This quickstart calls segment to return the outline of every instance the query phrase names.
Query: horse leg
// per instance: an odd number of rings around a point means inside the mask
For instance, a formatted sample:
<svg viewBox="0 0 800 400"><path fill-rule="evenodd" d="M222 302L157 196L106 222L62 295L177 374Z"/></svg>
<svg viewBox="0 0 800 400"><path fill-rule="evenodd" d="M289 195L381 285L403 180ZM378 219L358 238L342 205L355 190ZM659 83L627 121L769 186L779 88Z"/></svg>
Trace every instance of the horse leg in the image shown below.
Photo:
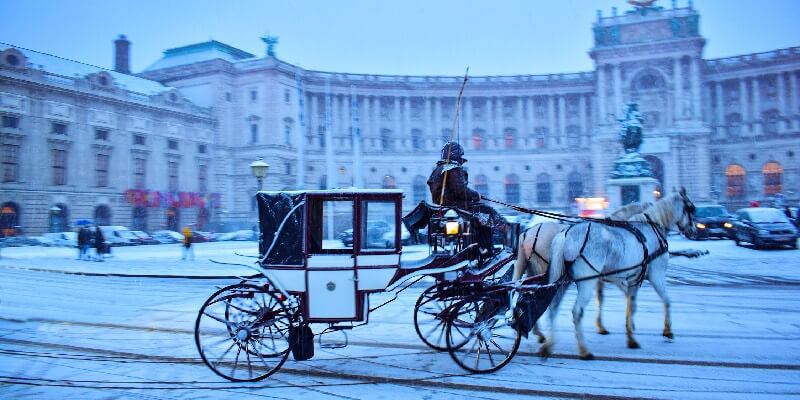
<svg viewBox="0 0 800 400"><path fill-rule="evenodd" d="M591 300L592 290L592 282L588 280L586 281L577 282L578 291L576 301L573 307L572 313L579 356L582 360L590 360L594 358L593 354L589 352L585 342L582 327L582 318L586 307Z"/></svg>
<svg viewBox="0 0 800 400"><path fill-rule="evenodd" d="M663 303L664 307L664 327L662 335L667 338L672 339L675 337L671 329L670 306L670 300L668 295L666 291L665 282L662 274L662 279L648 279L653 286L656 292L661 299Z"/></svg>
<svg viewBox="0 0 800 400"><path fill-rule="evenodd" d="M556 334L555 331L555 322L562 297L557 294L549 306L547 311L549 322L549 326L550 332L549 337L540 336L541 332L535 333L538 328L538 324L534 326L534 333L540 338L539 341L541 345L539 349L539 356L545 358L549 357L552 353L552 350L554 346Z"/></svg>
<svg viewBox="0 0 800 400"><path fill-rule="evenodd" d="M601 279L597 279L597 307L598 307L596 320L595 323L597 332L602 335L606 335L610 332L603 326L602 319L602 311L603 295L604 283Z"/></svg>
<svg viewBox="0 0 800 400"><path fill-rule="evenodd" d="M627 347L634 349L640 348L640 345L636 341L633 335L634 327L633 319L633 315L635 311L635 300L636 296L633 294L626 294L626 325Z"/></svg>
<svg viewBox="0 0 800 400"><path fill-rule="evenodd" d="M533 332L536 337L537 337L538 343L542 344L546 342L546 338L541 331L538 326L538 323L535 323L533 327Z"/></svg>

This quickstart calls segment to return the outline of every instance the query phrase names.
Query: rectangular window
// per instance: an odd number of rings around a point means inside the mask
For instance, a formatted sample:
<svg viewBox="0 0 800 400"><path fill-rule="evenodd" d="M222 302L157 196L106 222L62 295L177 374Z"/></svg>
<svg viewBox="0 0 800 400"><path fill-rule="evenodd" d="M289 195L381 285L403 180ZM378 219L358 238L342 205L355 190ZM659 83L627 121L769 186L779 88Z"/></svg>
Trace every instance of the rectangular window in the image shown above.
<svg viewBox="0 0 800 400"><path fill-rule="evenodd" d="M136 145L145 145L145 137L142 135L133 135L133 144Z"/></svg>
<svg viewBox="0 0 800 400"><path fill-rule="evenodd" d="M292 140L291 139L292 133L292 129L291 124L286 123L284 127L285 142L286 143L284 144L291 145Z"/></svg>
<svg viewBox="0 0 800 400"><path fill-rule="evenodd" d="M291 175L292 171L291 167L291 163L287 162L286 161L285 166L286 175Z"/></svg>
<svg viewBox="0 0 800 400"><path fill-rule="evenodd" d="M205 144L200 144L199 143L197 152L200 154L206 154L207 150L207 148Z"/></svg>
<svg viewBox="0 0 800 400"><path fill-rule="evenodd" d="M146 174L146 160L141 158L134 158L134 184L135 188L140 189L145 188Z"/></svg>
<svg viewBox="0 0 800 400"><path fill-rule="evenodd" d="M2 165L3 171L3 182L16 182L18 174L18 161L19 145L3 144L3 151Z"/></svg>
<svg viewBox="0 0 800 400"><path fill-rule="evenodd" d="M53 149L52 152L53 181L53 185L66 185L66 172L67 152L64 150Z"/></svg>
<svg viewBox="0 0 800 400"><path fill-rule="evenodd" d="M198 191L202 193L208 192L207 191L207 167L208 166L200 164L198 168Z"/></svg>
<svg viewBox="0 0 800 400"><path fill-rule="evenodd" d="M290 92L287 88L284 92L284 101L286 104L290 104L291 98Z"/></svg>
<svg viewBox="0 0 800 400"><path fill-rule="evenodd" d="M228 102L232 101L232 96L230 92L226 92L225 94L225 98Z"/></svg>
<svg viewBox="0 0 800 400"><path fill-rule="evenodd" d="M2 127L5 128L18 128L19 126L19 118L14 116L4 116L6 115L2 116Z"/></svg>
<svg viewBox="0 0 800 400"><path fill-rule="evenodd" d="M105 129L95 129L95 140L108 141L109 131Z"/></svg>
<svg viewBox="0 0 800 400"><path fill-rule="evenodd" d="M168 139L168 149L171 150L178 150L178 142L179 141L170 139L169 141Z"/></svg>
<svg viewBox="0 0 800 400"><path fill-rule="evenodd" d="M168 190L173 192L178 191L178 162L168 162Z"/></svg>
<svg viewBox="0 0 800 400"><path fill-rule="evenodd" d="M52 132L53 134L66 135L67 133L67 126L65 123L61 123L53 122L52 125Z"/></svg>
<svg viewBox="0 0 800 400"><path fill-rule="evenodd" d="M395 216L396 212L395 203L390 201L364 201L361 208L360 248L366 250L378 250L395 249L395 232L396 234Z"/></svg>
<svg viewBox="0 0 800 400"><path fill-rule="evenodd" d="M540 204L549 204L551 201L551 190L549 182L538 182L537 185L537 202Z"/></svg>
<svg viewBox="0 0 800 400"><path fill-rule="evenodd" d="M257 101L257 91L255 90L251 90L250 93L250 98L251 102L253 102Z"/></svg>
<svg viewBox="0 0 800 400"><path fill-rule="evenodd" d="M258 141L258 125L256 124L251 124L250 128L251 138L251 143L257 143Z"/></svg>
<svg viewBox="0 0 800 400"><path fill-rule="evenodd" d="M96 161L96 187L108 187L108 176L109 160L109 156L105 154L97 154Z"/></svg>
<svg viewBox="0 0 800 400"><path fill-rule="evenodd" d="M307 203L309 222L308 227L310 241L307 245L311 254L329 253L352 253L353 247L353 217L354 203L350 200L323 200L315 199Z"/></svg>

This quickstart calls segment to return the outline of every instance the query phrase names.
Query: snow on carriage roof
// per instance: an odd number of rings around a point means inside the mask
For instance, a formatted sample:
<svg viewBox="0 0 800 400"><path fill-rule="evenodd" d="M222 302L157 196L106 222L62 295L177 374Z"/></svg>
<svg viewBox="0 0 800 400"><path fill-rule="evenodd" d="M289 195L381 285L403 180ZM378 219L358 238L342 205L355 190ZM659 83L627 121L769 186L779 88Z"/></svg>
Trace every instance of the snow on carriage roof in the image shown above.
<svg viewBox="0 0 800 400"><path fill-rule="evenodd" d="M6 43L0 42L0 51L13 48L21 52L26 57L29 68L40 69L50 73L67 77L74 78L78 77L82 78L87 75L105 71L110 74L113 80L121 87L130 91L149 95L161 93L172 88L155 81L150 80L133 75L124 74L115 71L92 65L29 49Z"/></svg>
<svg viewBox="0 0 800 400"><path fill-rule="evenodd" d="M341 188L337 189L315 190L275 191L263 191L258 192L270 195L283 194L295 195L302 194L340 194L344 195L353 194L390 194L403 193L402 189L371 189L349 188Z"/></svg>

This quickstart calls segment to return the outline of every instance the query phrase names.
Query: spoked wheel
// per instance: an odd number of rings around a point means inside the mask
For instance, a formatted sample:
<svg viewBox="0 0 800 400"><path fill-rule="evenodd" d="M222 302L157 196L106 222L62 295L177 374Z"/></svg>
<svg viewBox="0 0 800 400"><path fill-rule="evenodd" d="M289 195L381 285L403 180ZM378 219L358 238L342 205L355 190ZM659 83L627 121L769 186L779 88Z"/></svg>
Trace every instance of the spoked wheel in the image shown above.
<svg viewBox="0 0 800 400"><path fill-rule="evenodd" d="M509 363L516 353L520 344L520 334L506 321L505 312L509 308L496 299L485 298L474 300L464 301L455 305L452 312L452 320L447 324L446 333L449 354L458 365L471 372L478 373L487 373L496 371Z"/></svg>
<svg viewBox="0 0 800 400"><path fill-rule="evenodd" d="M260 286L249 284L237 284L220 289L207 300L200 310L195 325L195 339L198 350L204 362L217 374L232 381L256 381L266 378L280 368L287 359L291 346L289 339L289 329L297 323L294 311L287 307L278 294Z"/></svg>
<svg viewBox="0 0 800 400"><path fill-rule="evenodd" d="M456 300L456 298L446 296L441 290L441 285L435 284L422 292L417 300L414 310L414 323L415 329L419 337L429 347L438 351L447 351L446 338L446 325L448 311Z"/></svg>

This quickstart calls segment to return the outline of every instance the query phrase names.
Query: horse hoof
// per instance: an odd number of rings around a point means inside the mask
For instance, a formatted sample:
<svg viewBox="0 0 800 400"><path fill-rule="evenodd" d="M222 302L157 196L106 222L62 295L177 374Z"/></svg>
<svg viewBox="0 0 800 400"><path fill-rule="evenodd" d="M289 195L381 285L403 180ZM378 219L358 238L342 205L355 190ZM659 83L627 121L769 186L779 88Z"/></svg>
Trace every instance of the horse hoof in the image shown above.
<svg viewBox="0 0 800 400"><path fill-rule="evenodd" d="M598 334L603 335L608 335L609 333L609 331L604 328L599 328L597 332Z"/></svg>
<svg viewBox="0 0 800 400"><path fill-rule="evenodd" d="M542 336L538 336L538 343L542 344L546 342L546 337Z"/></svg>
<svg viewBox="0 0 800 400"><path fill-rule="evenodd" d="M639 349L640 347L640 345L634 340L629 340L627 344L627 347L631 349Z"/></svg>
<svg viewBox="0 0 800 400"><path fill-rule="evenodd" d="M672 332L666 331L664 333L663 331L663 336L669 339L674 339L674 336Z"/></svg>
<svg viewBox="0 0 800 400"><path fill-rule="evenodd" d="M538 353L541 358L547 359L552 353L550 347L546 345L542 345L544 346L541 346Z"/></svg>
<svg viewBox="0 0 800 400"><path fill-rule="evenodd" d="M594 355L592 353L588 352L584 354L581 354L579 357L580 359L585 361L592 360L594 359Z"/></svg>

